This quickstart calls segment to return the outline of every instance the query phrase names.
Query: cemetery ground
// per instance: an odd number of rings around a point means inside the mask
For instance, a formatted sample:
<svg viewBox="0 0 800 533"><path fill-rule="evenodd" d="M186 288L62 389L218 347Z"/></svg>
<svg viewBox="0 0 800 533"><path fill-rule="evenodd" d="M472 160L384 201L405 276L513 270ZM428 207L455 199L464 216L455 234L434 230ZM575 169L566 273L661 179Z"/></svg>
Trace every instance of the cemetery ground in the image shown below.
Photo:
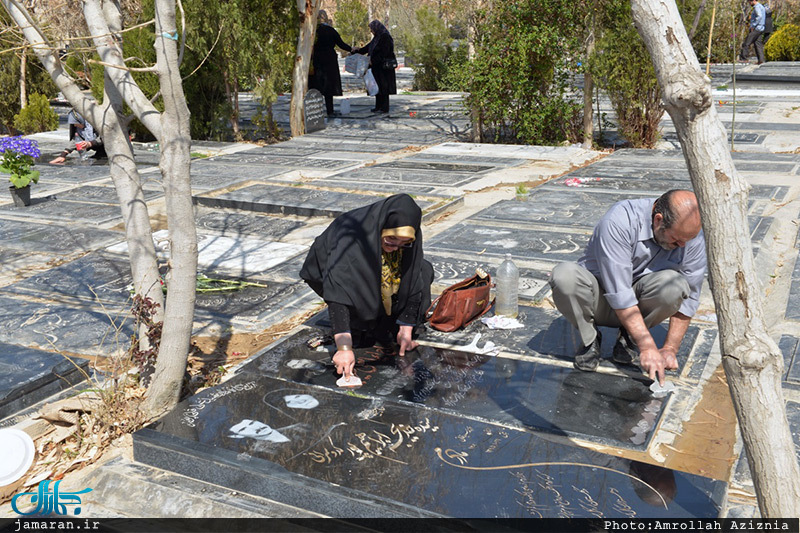
<svg viewBox="0 0 800 533"><path fill-rule="evenodd" d="M680 368L667 376L675 390L659 396L638 369L614 365L610 356L616 333L604 329L603 360L596 374L572 369L576 335L552 305L547 278L555 263L579 258L597 219L616 201L692 186L668 116L664 118L662 142L656 150L588 151L575 146L550 147L468 144L469 122L455 93L424 93L393 96L390 117L370 115L373 98L350 94L351 113L330 119L323 130L273 145L201 142L193 143L192 184L198 232L200 274L207 278L198 294L188 386L195 392L164 418L130 435L123 426L136 423L137 386L99 389L132 336L130 278L120 212L106 165L72 160L65 166L37 165L42 174L30 207L19 208L0 197L0 427L17 427L34 437L38 452L31 470L13 490L30 493L41 480L62 480L62 490L93 489L82 498L83 516L101 517L670 517L757 517L755 497L720 359L714 304L706 282L698 311L678 355ZM435 265L435 293L483 268L493 272L508 252L520 269L520 330L491 330L479 321L450 335L424 328L418 349L401 358L381 347L359 349L357 371L365 385L356 391L337 389L330 359L331 345L314 346L313 339L326 331L328 317L319 298L299 280L298 271L311 242L338 214L397 192L411 193L422 208L425 256ZM738 75L735 115L727 65L712 68L715 104L734 141L733 162L751 186L748 208L749 227L767 319L785 357L784 392L789 420L800 456L800 87L792 81L798 65L767 63ZM136 153L160 253L167 253L157 147L137 145ZM36 135L47 158L64 148L64 129ZM7 500L0 508L0 519L18 517ZM277 109L278 120L289 115L283 99ZM666 333L663 325L652 330L659 344ZM240 283L236 291L221 290L226 281ZM613 123L608 101L600 107ZM500 350L486 353L487 340Z"/></svg>

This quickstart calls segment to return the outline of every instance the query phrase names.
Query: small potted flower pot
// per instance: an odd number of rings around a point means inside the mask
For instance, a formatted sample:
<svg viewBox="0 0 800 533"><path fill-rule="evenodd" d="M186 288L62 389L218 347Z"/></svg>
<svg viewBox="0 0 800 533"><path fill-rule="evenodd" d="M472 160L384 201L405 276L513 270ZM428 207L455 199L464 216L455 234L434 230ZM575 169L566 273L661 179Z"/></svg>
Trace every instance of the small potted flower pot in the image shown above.
<svg viewBox="0 0 800 533"><path fill-rule="evenodd" d="M10 185L10 192L15 206L20 207L29 206L31 202L30 195L30 183L37 183L39 178L39 172L32 169L35 161L41 154L36 141L17 136L0 138L0 172L9 174Z"/></svg>
<svg viewBox="0 0 800 533"><path fill-rule="evenodd" d="M30 185L18 188L13 185L9 187L10 193L14 203L15 207L25 207L30 205L31 201L31 189Z"/></svg>

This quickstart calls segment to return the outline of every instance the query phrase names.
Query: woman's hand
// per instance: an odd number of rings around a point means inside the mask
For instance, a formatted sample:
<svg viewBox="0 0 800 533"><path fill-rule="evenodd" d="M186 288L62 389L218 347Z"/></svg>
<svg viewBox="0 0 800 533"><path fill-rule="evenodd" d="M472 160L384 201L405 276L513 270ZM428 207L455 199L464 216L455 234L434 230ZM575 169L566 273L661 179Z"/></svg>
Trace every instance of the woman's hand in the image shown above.
<svg viewBox="0 0 800 533"><path fill-rule="evenodd" d="M400 325L397 337L397 343L399 346L399 356L404 356L406 351L414 350L418 347L418 343L412 339L413 326L406 326Z"/></svg>
<svg viewBox="0 0 800 533"><path fill-rule="evenodd" d="M332 359L338 373L343 374L345 378L349 378L353 373L355 362L355 355L352 349L347 350L337 350Z"/></svg>

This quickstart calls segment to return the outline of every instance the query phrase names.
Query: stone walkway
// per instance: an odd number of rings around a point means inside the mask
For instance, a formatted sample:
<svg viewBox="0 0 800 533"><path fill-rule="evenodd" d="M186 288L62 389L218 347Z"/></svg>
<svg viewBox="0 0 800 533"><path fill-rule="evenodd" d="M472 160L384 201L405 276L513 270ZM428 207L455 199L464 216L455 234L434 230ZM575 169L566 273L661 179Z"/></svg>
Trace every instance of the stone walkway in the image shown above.
<svg viewBox="0 0 800 533"><path fill-rule="evenodd" d="M249 359L228 381L185 401L162 421L134 436L134 460L119 457L75 482L94 489L83 506L93 516L595 516L753 516L755 498L731 409L706 403L718 381L720 359L713 303L708 286L704 287L701 308L680 350L680 370L669 377L677 389L669 397L655 398L642 375L604 360L595 375L573 371L574 334L550 303L547 274L557 262L578 258L598 217L617 200L691 186L667 116L661 150L619 150L609 155L577 148L464 144L468 123L459 106L460 94L434 94L393 96L391 119L370 116L371 97L352 97L352 114L331 120L325 130L273 146L198 142L192 151L210 156L193 160L192 179L200 248L199 271L213 276L251 280L261 283L231 297L199 297L194 335L222 335L235 331L258 332L316 308L320 300L298 280L297 272L310 243L337 214L399 191L413 194L425 214L425 250L436 271L435 292L483 267L493 272L507 252L520 266L521 330L491 331L478 322L458 333L422 332L423 347L402 361L383 351L363 350L358 354L364 386L354 396L334 386L328 352L309 349L305 341L327 324L324 312ZM33 404L62 387L63 353L90 359L115 354L129 336L129 273L119 211L107 166L79 164L73 157L66 167L39 166L42 176L29 209L0 204L0 363L0 426L25 425ZM771 330L785 355L787 410L800 448L800 263L798 259L799 156L800 88L789 97L756 81L739 85L735 118L725 88L714 92L723 122L736 125L734 162L752 187L748 212L751 239ZM160 228L165 213L156 153L142 146L136 152L154 225ZM285 444L236 433L247 420L282 432ZM62 131L37 135L44 152L59 152L67 135ZM502 347L496 358L476 353L469 347L478 335ZM312 397L311 409L287 408L290 396ZM719 67L713 78L716 87L725 86L725 68ZM519 182L531 189L525 199L514 198ZM604 354L610 354L614 334L605 335ZM163 229L153 236L163 247Z"/></svg>

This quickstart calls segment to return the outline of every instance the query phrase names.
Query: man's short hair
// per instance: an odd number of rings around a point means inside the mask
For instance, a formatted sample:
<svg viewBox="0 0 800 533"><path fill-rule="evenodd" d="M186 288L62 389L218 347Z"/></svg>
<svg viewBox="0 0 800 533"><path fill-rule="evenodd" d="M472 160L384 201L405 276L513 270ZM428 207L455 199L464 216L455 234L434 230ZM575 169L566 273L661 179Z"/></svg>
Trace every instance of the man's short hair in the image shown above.
<svg viewBox="0 0 800 533"><path fill-rule="evenodd" d="M674 189L666 192L656 200L653 210L653 218L657 213L662 215L664 229L669 229L677 220L677 216L672 201L672 196L680 189Z"/></svg>

